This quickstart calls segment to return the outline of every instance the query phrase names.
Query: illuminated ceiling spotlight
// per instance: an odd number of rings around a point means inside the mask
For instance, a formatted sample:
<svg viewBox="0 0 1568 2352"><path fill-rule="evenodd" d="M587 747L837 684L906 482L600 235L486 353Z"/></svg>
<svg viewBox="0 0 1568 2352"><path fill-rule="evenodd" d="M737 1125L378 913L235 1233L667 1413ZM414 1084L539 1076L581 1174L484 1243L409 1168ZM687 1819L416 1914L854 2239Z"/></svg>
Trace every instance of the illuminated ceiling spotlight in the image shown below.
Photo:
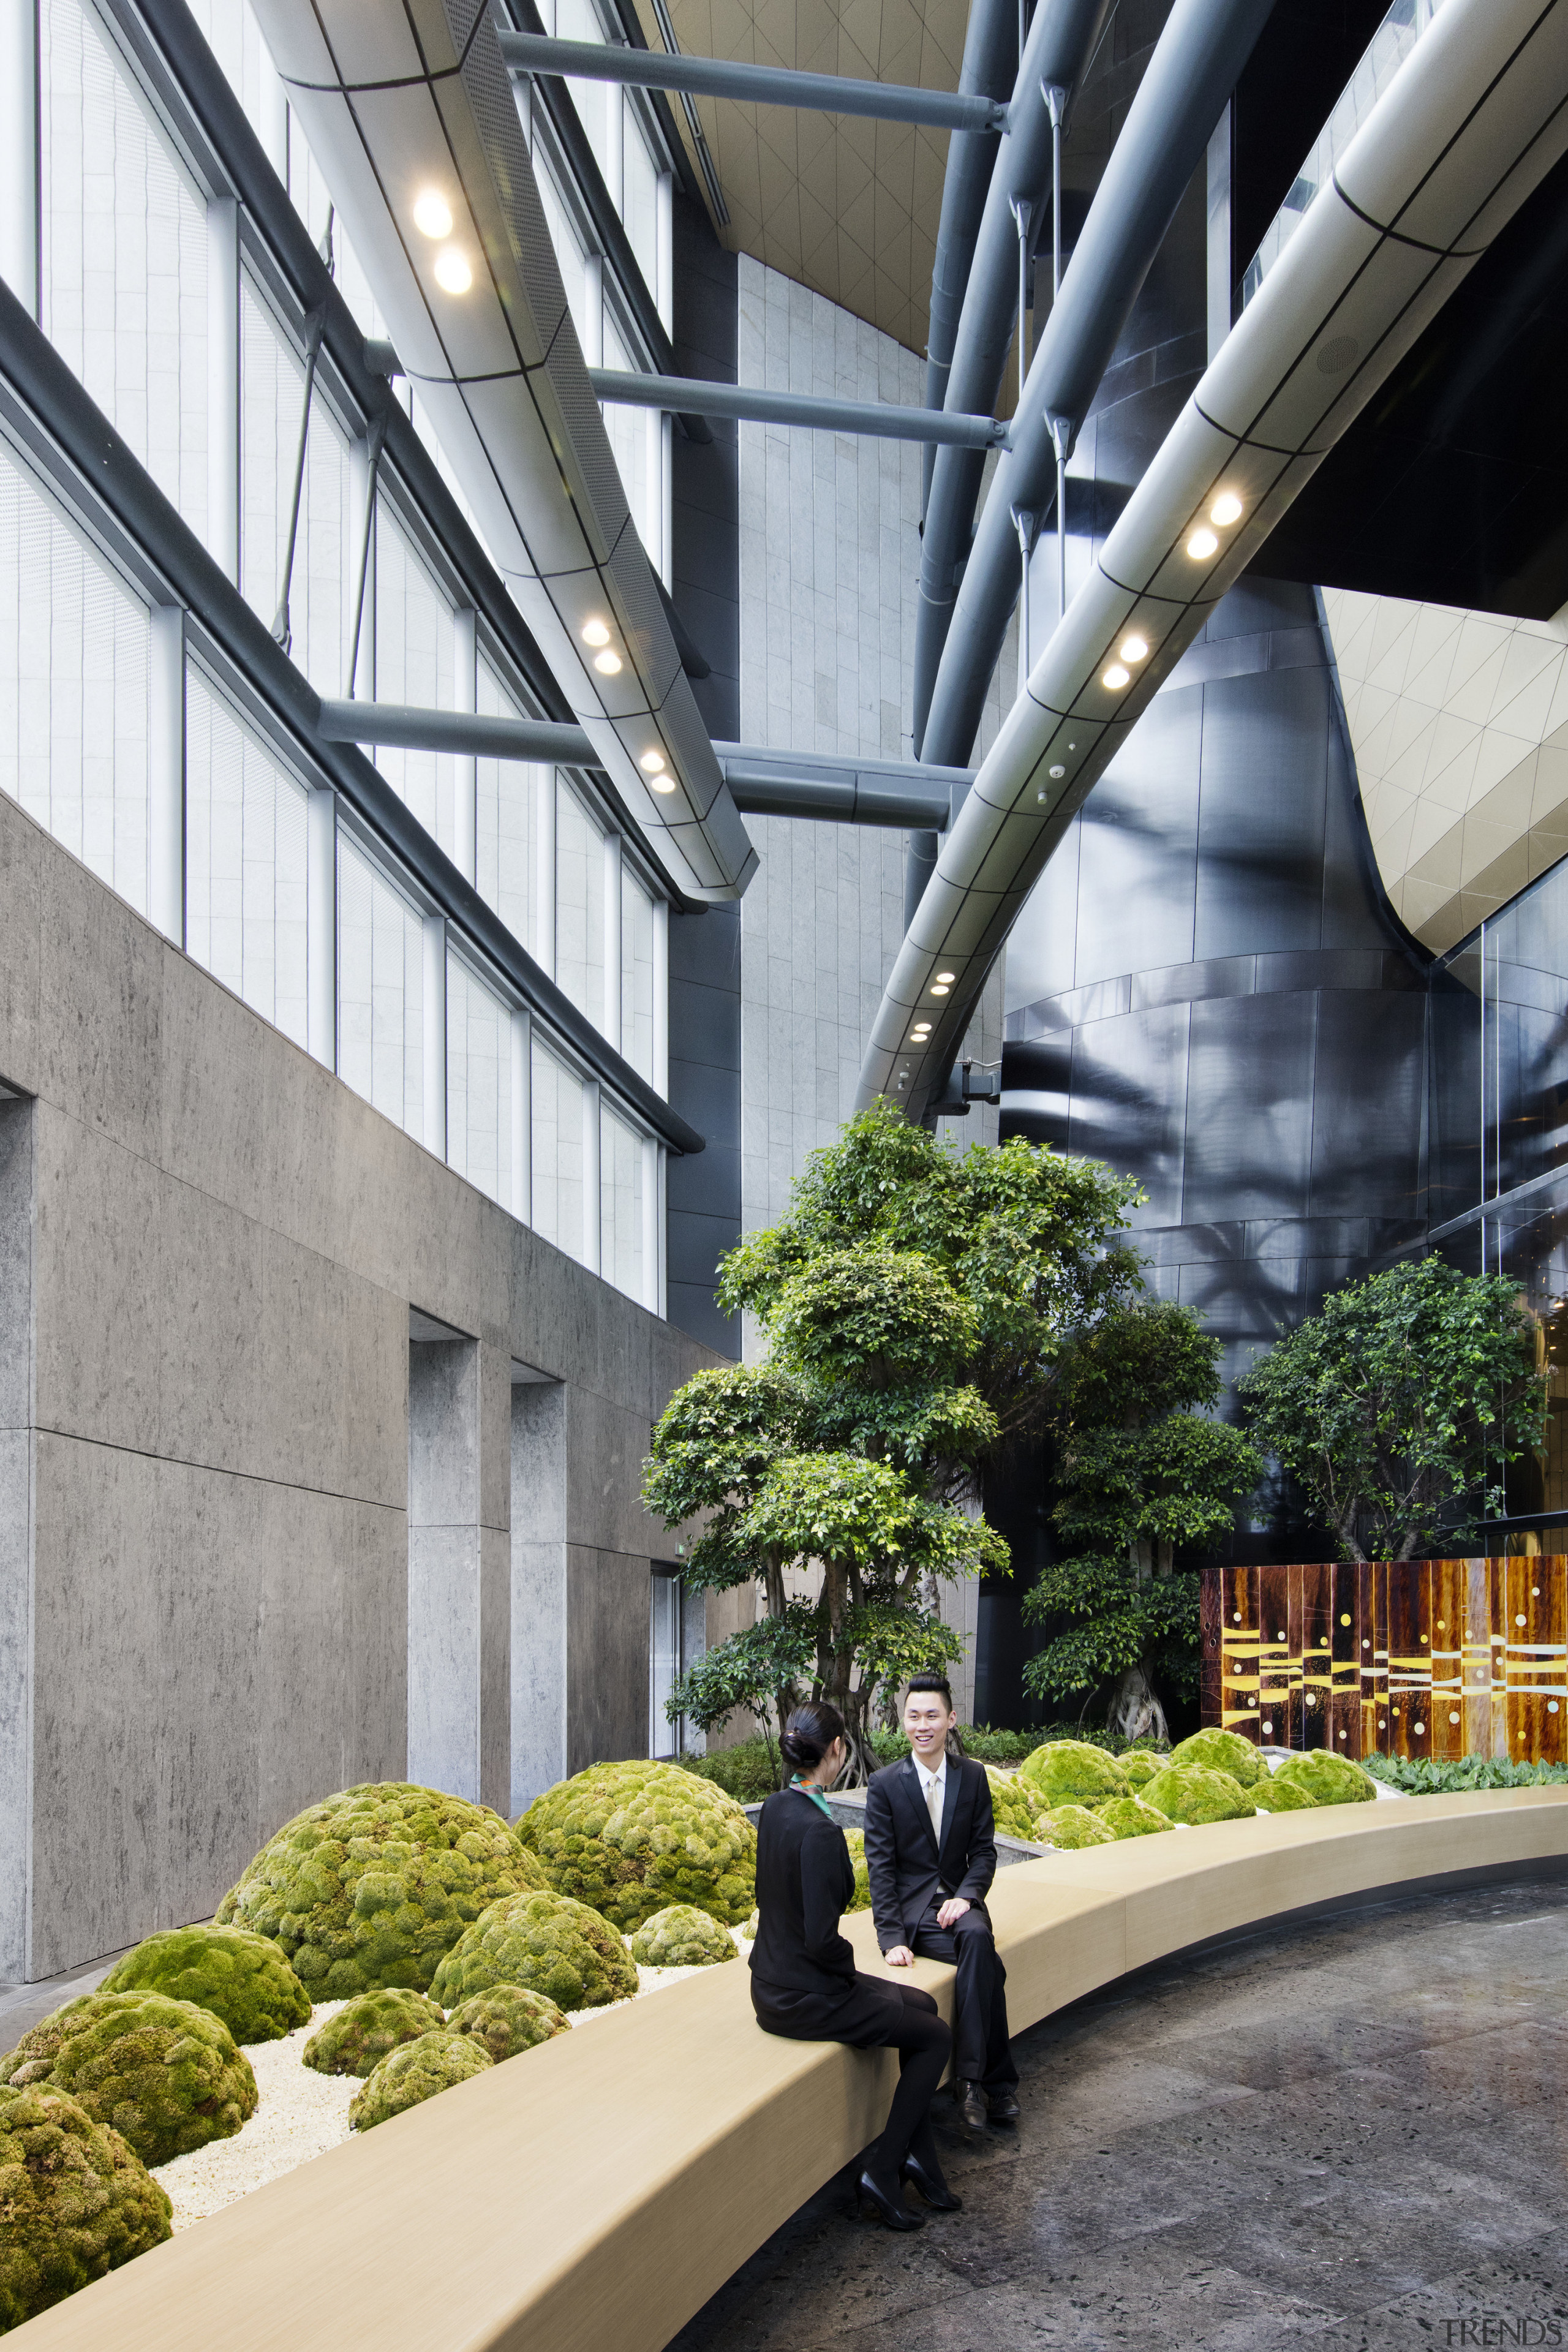
<svg viewBox="0 0 1568 2352"><path fill-rule="evenodd" d="M936 981L940 983L950 986L955 982L956 974L951 971L942 971L935 975Z"/></svg>
<svg viewBox="0 0 1568 2352"><path fill-rule="evenodd" d="M615 677L622 671L623 664L618 654L607 648L595 655L593 666L597 672L606 677Z"/></svg>
<svg viewBox="0 0 1568 2352"><path fill-rule="evenodd" d="M933 997L945 997L950 992L950 984L937 983L932 984L930 992Z"/></svg>
<svg viewBox="0 0 1568 2352"><path fill-rule="evenodd" d="M1110 691L1120 691L1130 683L1130 671L1119 662L1111 665L1102 675L1101 684Z"/></svg>
<svg viewBox="0 0 1568 2352"><path fill-rule="evenodd" d="M1149 650L1147 642L1141 635L1131 634L1123 640L1119 649L1120 659L1124 663L1137 663L1146 659Z"/></svg>
<svg viewBox="0 0 1568 2352"><path fill-rule="evenodd" d="M676 789L675 780L667 772L667 763L663 754L656 750L649 750L640 757L639 765L653 790L664 793L671 793Z"/></svg>
<svg viewBox="0 0 1568 2352"><path fill-rule="evenodd" d="M1215 532L1205 527L1199 527L1191 535L1186 543L1186 551L1190 558L1198 561L1207 560L1215 554L1219 546Z"/></svg>
<svg viewBox="0 0 1568 2352"><path fill-rule="evenodd" d="M437 241L449 237L455 223L450 207L439 193L432 190L420 194L414 206L413 215L416 226L425 236Z"/></svg>
<svg viewBox="0 0 1568 2352"><path fill-rule="evenodd" d="M1220 527L1229 526L1239 520L1243 512L1243 502L1235 493L1226 491L1221 494L1215 501L1210 509L1210 520Z"/></svg>
<svg viewBox="0 0 1568 2352"><path fill-rule="evenodd" d="M611 633L605 623L600 619L595 618L589 620L583 627L580 634L584 642L594 647L606 646L610 642Z"/></svg>
<svg viewBox="0 0 1568 2352"><path fill-rule="evenodd" d="M448 293L460 296L469 290L473 282L472 271L468 261L456 247L447 247L437 255L434 273L437 283Z"/></svg>

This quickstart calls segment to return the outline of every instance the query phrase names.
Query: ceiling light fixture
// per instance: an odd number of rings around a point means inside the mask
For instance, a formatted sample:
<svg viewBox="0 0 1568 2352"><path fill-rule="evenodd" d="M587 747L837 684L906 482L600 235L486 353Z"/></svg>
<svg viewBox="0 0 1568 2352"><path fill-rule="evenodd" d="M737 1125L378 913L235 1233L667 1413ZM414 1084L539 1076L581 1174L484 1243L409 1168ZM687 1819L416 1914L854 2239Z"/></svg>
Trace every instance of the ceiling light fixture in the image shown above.
<svg viewBox="0 0 1568 2352"><path fill-rule="evenodd" d="M1102 685L1110 691L1120 691L1130 683L1130 672L1119 663L1110 666L1102 675Z"/></svg>
<svg viewBox="0 0 1568 2352"><path fill-rule="evenodd" d="M1210 509L1210 520L1215 524L1223 527L1232 525L1240 519L1243 512L1243 502L1235 493L1226 492L1220 495Z"/></svg>
<svg viewBox="0 0 1568 2352"><path fill-rule="evenodd" d="M605 621L595 618L589 620L580 631L583 641L591 646L598 647L609 645L611 633Z"/></svg>
<svg viewBox="0 0 1568 2352"><path fill-rule="evenodd" d="M950 992L950 986L940 983L936 983L931 986L931 994L936 997L945 997Z"/></svg>
<svg viewBox="0 0 1568 2352"><path fill-rule="evenodd" d="M1050 766L1048 770L1049 776L1054 780L1059 780L1065 776L1066 769L1064 765L1058 763Z"/></svg>
<svg viewBox="0 0 1568 2352"><path fill-rule="evenodd" d="M664 794L672 793L676 789L676 780L666 772L649 778L651 788L658 793Z"/></svg>
<svg viewBox="0 0 1568 2352"><path fill-rule="evenodd" d="M954 982L956 976L955 972L951 971L943 971L938 972L935 976L937 982L941 983L950 985Z"/></svg>
<svg viewBox="0 0 1568 2352"><path fill-rule="evenodd" d="M443 249L437 258L434 273L437 283L448 293L460 296L470 289L473 281L471 268L463 255L453 246Z"/></svg>
<svg viewBox="0 0 1568 2352"><path fill-rule="evenodd" d="M605 649L595 656L594 664L595 670L606 677L613 677L619 674L623 667L621 657L612 650Z"/></svg>
<svg viewBox="0 0 1568 2352"><path fill-rule="evenodd" d="M664 755L657 750L649 750L641 756L639 764L644 772L650 777L657 776L664 771L667 765Z"/></svg>
<svg viewBox="0 0 1568 2352"><path fill-rule="evenodd" d="M426 191L418 197L414 206L413 216L416 225L422 234L433 240L445 239L451 235L454 224L452 212L444 198L436 191Z"/></svg>
<svg viewBox="0 0 1568 2352"><path fill-rule="evenodd" d="M1215 533L1205 527L1200 527L1192 533L1186 543L1186 551L1190 558L1199 561L1209 559L1217 551L1218 542Z"/></svg>
<svg viewBox="0 0 1568 2352"><path fill-rule="evenodd" d="M1125 637L1119 649L1120 656L1124 663L1138 663L1146 658L1149 649L1146 640L1136 633Z"/></svg>

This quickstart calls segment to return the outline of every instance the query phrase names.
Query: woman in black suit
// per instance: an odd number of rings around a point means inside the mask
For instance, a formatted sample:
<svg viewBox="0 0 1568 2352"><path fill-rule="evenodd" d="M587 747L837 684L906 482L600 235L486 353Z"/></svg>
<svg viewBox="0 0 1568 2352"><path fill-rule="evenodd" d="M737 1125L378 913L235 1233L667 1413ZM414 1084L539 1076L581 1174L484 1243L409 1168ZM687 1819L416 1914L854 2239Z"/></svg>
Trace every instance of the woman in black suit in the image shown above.
<svg viewBox="0 0 1568 2352"><path fill-rule="evenodd" d="M856 1972L853 1947L839 1934L839 1917L854 1892L854 1874L843 1832L835 1823L822 1793L842 1769L847 1751L843 1719L829 1704L815 1703L795 1709L781 1739L782 1750L795 1775L790 1786L765 1800L759 1822L756 1887L760 1921L750 1961L754 2011L764 2031L792 2039L841 2042L854 2048L893 2047L900 2053L900 2075L884 2131L866 2154L858 2186L889 2229L914 2230L921 2219L902 2202L906 2181L939 2211L958 2210L961 2203L943 2180L930 2123L930 2103L949 2059L952 2036L930 1994L914 1988Z"/></svg>

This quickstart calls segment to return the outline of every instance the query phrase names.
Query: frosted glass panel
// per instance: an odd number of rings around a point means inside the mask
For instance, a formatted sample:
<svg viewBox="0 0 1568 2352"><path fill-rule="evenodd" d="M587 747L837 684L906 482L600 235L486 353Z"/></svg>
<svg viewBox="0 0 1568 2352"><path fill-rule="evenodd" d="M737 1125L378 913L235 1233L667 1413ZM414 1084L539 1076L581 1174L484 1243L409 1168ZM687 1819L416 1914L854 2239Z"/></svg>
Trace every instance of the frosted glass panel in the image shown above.
<svg viewBox="0 0 1568 2352"><path fill-rule="evenodd" d="M148 764L150 623L147 608L92 552L0 443L0 786L105 882L143 913L148 898Z"/></svg>
<svg viewBox="0 0 1568 2352"><path fill-rule="evenodd" d="M374 597L375 698L383 701L422 708L453 708L454 643L452 610L384 501L378 502L375 539ZM426 828L449 855L454 847L454 761L451 755L378 746L374 763Z"/></svg>
<svg viewBox="0 0 1568 2352"><path fill-rule="evenodd" d="M289 195L319 250L323 247L331 200L324 179L306 140L298 117L289 111L288 150ZM331 262L334 279L362 331L369 337L385 337L388 331L359 258L343 230L341 217L334 213L331 221Z"/></svg>
<svg viewBox="0 0 1568 2352"><path fill-rule="evenodd" d="M629 867L622 866L621 1048L624 1056L644 1079L653 1080L654 985L654 904Z"/></svg>
<svg viewBox="0 0 1568 2352"><path fill-rule="evenodd" d="M615 86L569 77L565 83L601 173L607 177L606 110L621 95ZM604 30L592 0L556 0L556 37L584 42L604 43Z"/></svg>
<svg viewBox="0 0 1568 2352"><path fill-rule="evenodd" d="M338 845L339 908L339 1074L378 1109L410 1132L418 1135L423 1128L422 1028L423 926L419 916L350 838L340 833Z"/></svg>
<svg viewBox="0 0 1568 2352"><path fill-rule="evenodd" d="M284 340L268 309L247 278L243 283L241 310L241 447L242 490L241 588L251 607L270 627L276 614L287 544L303 398L305 363ZM360 547L353 526L348 443L319 394L314 396L290 592L291 658L323 696L337 697L343 693L349 648L350 613Z"/></svg>
<svg viewBox="0 0 1568 2352"><path fill-rule="evenodd" d="M658 167L639 123L634 101L622 92L624 110L624 224L649 293L658 298Z"/></svg>
<svg viewBox="0 0 1568 2352"><path fill-rule="evenodd" d="M610 1109L601 1108L601 1265L604 1277L627 1295L640 1300L643 1296L643 1139Z"/></svg>
<svg viewBox="0 0 1568 2352"><path fill-rule="evenodd" d="M186 944L190 954L257 1011L302 1045L307 1040L307 792L193 667L186 673Z"/></svg>
<svg viewBox="0 0 1568 2352"><path fill-rule="evenodd" d="M283 168L287 143L285 102L248 0L190 0L191 11L219 67L277 168Z"/></svg>
<svg viewBox="0 0 1568 2352"><path fill-rule="evenodd" d="M532 1136L532 1223L535 1230L579 1261L585 1257L584 1183L584 1084L535 1037L532 1042L531 1081Z"/></svg>
<svg viewBox="0 0 1568 2352"><path fill-rule="evenodd" d="M207 270L205 214L100 31L77 0L43 0L40 11L42 324L55 346L193 529L203 534L206 524L206 338Z"/></svg>
<svg viewBox="0 0 1568 2352"><path fill-rule="evenodd" d="M585 252L547 166L536 152L534 160L536 180L549 233L563 278L568 303L581 345L587 347Z"/></svg>
<svg viewBox="0 0 1568 2352"><path fill-rule="evenodd" d="M536 954L537 803L540 791L554 791L553 772L520 762L480 758L476 761L477 887L480 895L529 951ZM481 655L478 663L477 708L481 716L521 719L528 715L507 691L490 663Z"/></svg>
<svg viewBox="0 0 1568 2352"><path fill-rule="evenodd" d="M656 476L650 466L650 417L655 431L659 424L656 414L644 409L605 403L602 407L604 421L632 518L645 548L658 551L661 525L655 514L652 495ZM607 309L604 323L605 367L628 373L633 363Z"/></svg>
<svg viewBox="0 0 1568 2352"><path fill-rule="evenodd" d="M603 832L563 777L558 780L556 858L556 980L565 993L597 1028L604 1028L605 854Z"/></svg>
<svg viewBox="0 0 1568 2352"><path fill-rule="evenodd" d="M447 974L447 1156L450 1166L498 1202L510 1208L511 1202L511 1015L510 1008L458 959L448 956Z"/></svg>

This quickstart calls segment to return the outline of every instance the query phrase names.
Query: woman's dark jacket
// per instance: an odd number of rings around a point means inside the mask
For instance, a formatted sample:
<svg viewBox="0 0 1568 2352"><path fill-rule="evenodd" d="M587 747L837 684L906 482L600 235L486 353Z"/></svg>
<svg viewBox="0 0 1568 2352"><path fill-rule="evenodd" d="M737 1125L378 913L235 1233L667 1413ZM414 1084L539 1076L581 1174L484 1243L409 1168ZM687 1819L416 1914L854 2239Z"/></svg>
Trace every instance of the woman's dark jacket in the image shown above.
<svg viewBox="0 0 1568 2352"><path fill-rule="evenodd" d="M839 1932L839 1918L854 1895L854 1874L843 1832L797 1789L773 1793L763 1803L758 1827L756 1893L760 1919L750 1963L755 1979L781 1990L843 1996L855 1990L856 1969L853 1948Z"/></svg>

